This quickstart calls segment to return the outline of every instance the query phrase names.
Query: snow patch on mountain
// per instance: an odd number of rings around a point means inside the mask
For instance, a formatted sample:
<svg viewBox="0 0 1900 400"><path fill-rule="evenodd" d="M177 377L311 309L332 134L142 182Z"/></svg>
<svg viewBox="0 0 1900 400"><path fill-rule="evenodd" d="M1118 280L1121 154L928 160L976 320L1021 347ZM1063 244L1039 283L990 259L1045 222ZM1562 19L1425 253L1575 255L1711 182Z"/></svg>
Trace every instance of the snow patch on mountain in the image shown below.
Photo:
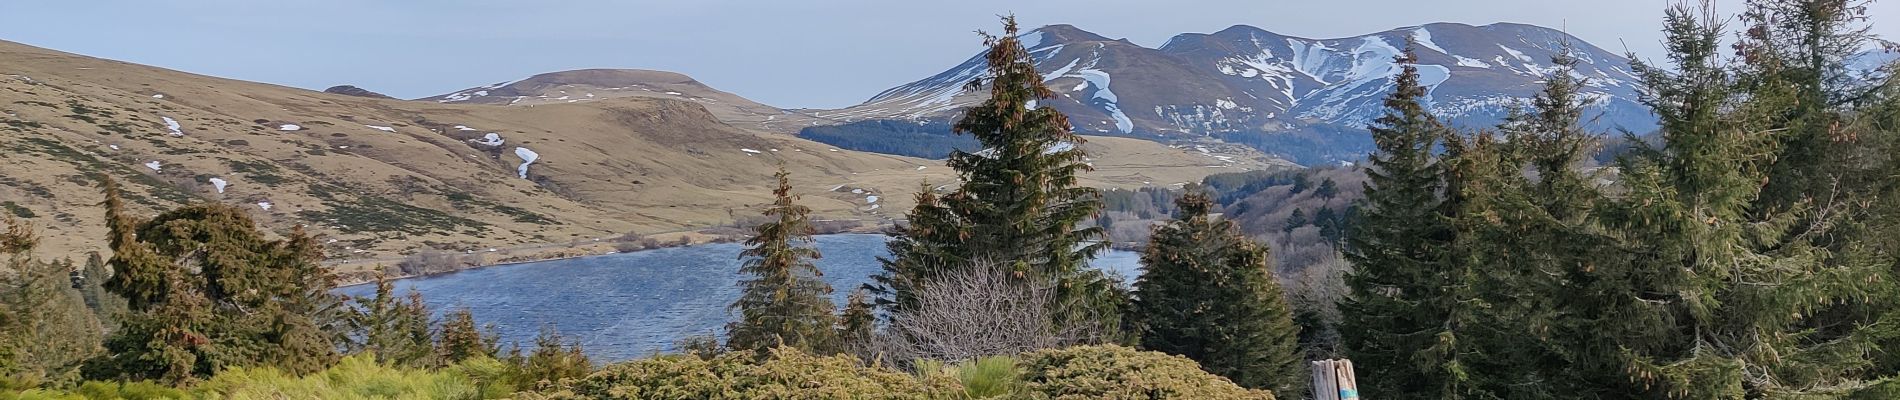
<svg viewBox="0 0 1900 400"><path fill-rule="evenodd" d="M1415 43L1426 48L1434 50L1440 53L1449 54L1451 53L1432 41L1432 37L1430 31L1422 26L1412 31L1412 38Z"/></svg>
<svg viewBox="0 0 1900 400"><path fill-rule="evenodd" d="M181 124L177 121L169 117L161 116L161 118L169 131L169 135L175 137L180 137L184 136Z"/></svg>
<svg viewBox="0 0 1900 400"><path fill-rule="evenodd" d="M1456 65L1460 66L1480 68L1490 69L1493 66L1481 60L1462 56L1455 55L1453 56L1457 61Z"/></svg>
<svg viewBox="0 0 1900 400"><path fill-rule="evenodd" d="M515 154L524 161L518 167L518 174L520 178L527 179L530 165L538 160L539 154L525 147L516 147Z"/></svg>
<svg viewBox="0 0 1900 400"><path fill-rule="evenodd" d="M479 139L472 139L469 141L482 145L492 147L498 147L504 144L505 141L500 137L498 133L488 133Z"/></svg>

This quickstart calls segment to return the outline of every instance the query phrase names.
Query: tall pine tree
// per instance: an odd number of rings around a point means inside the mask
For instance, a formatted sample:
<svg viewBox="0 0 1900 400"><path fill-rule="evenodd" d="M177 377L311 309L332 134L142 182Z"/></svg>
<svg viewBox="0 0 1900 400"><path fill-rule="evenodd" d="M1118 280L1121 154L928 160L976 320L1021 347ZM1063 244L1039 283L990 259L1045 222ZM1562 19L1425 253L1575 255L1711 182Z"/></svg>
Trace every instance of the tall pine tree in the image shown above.
<svg viewBox="0 0 1900 400"><path fill-rule="evenodd" d="M1447 252L1454 237L1442 197L1441 166L1435 160L1435 150L1447 131L1423 105L1426 88L1420 85L1415 56L1409 47L1397 60L1402 69L1394 79L1395 87L1385 100L1386 113L1369 126L1377 151L1370 156L1364 203L1356 224L1347 236L1343 253L1354 269L1346 277L1350 294L1342 304L1342 343L1365 376L1379 376L1363 385L1369 395L1384 398L1435 398L1443 394L1440 386L1453 384L1455 377L1427 353L1440 342L1439 334L1450 316L1447 290L1453 283Z"/></svg>
<svg viewBox="0 0 1900 400"><path fill-rule="evenodd" d="M902 308L915 307L910 291L949 271L967 268L979 261L1002 263L1025 278L1055 280L1059 297L1052 303L1058 326L1091 326L1110 334L1120 326L1119 309L1126 298L1107 276L1085 266L1107 243L1090 241L1103 235L1099 227L1077 228L1102 208L1098 191L1077 185L1077 175L1090 169L1081 146L1083 142L1064 115L1050 107L1032 107L1035 101L1054 97L1022 43L1013 17L1005 17L1002 36L985 35L987 74L969 83L969 90L988 90L989 98L967 109L954 126L956 133L973 135L985 149L976 153L954 151L946 163L958 173L961 183L956 190L939 197L926 189L889 247L893 254L873 287L884 306Z"/></svg>
<svg viewBox="0 0 1900 400"><path fill-rule="evenodd" d="M742 294L730 307L740 312L739 319L727 325L729 347L735 350L749 350L768 355L773 347L786 346L813 353L836 351L835 308L830 299L831 287L821 279L822 274L811 261L822 256L812 245L813 229L808 220L809 208L795 203L799 196L793 194L788 172L782 168L776 173L775 202L764 210L763 214L774 219L756 227L755 236L746 241L748 248L739 255L746 260L739 273L750 276L741 282Z"/></svg>
<svg viewBox="0 0 1900 400"><path fill-rule="evenodd" d="M1177 201L1177 218L1155 229L1150 243L1141 257L1143 272L1135 287L1132 316L1140 330L1142 348L1185 356L1198 362L1205 369L1249 388L1269 389L1282 396L1295 397L1304 392L1308 378L1298 341L1300 331L1278 282L1272 277L1268 249L1243 237L1234 222L1209 216L1213 205L1206 194L1191 190Z"/></svg>

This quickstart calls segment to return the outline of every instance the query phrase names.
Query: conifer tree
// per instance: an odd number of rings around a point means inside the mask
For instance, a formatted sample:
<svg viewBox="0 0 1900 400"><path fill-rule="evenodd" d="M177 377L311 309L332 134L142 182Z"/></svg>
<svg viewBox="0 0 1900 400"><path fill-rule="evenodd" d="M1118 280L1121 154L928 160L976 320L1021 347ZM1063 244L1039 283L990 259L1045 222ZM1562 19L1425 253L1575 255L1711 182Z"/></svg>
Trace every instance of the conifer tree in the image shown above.
<svg viewBox="0 0 1900 400"><path fill-rule="evenodd" d="M1451 314L1448 292L1454 281L1446 254L1454 237L1443 198L1442 166L1434 161L1434 151L1447 131L1422 104L1427 89L1420 85L1414 56L1409 47L1396 61L1402 66L1393 90L1385 99L1386 113L1369 126L1377 151L1370 156L1364 202L1354 228L1348 233L1343 254L1355 268L1346 277L1350 294L1342 303L1342 341L1363 376L1379 376L1363 385L1368 396L1387 398L1433 398L1445 395L1440 385L1455 385L1455 374L1427 353L1444 339L1439 336Z"/></svg>
<svg viewBox="0 0 1900 400"><path fill-rule="evenodd" d="M129 310L126 300L105 288L105 283L112 273L105 260L98 252L88 252L85 264L79 273L78 288L87 306L107 332L116 331L119 325L119 321Z"/></svg>
<svg viewBox="0 0 1900 400"><path fill-rule="evenodd" d="M865 357L869 356L868 351L874 347L876 318L868 290L860 289L854 291L847 299L847 303L839 317L838 335L840 348L847 353Z"/></svg>
<svg viewBox="0 0 1900 400"><path fill-rule="evenodd" d="M543 390L553 387L567 379L577 379L585 377L593 371L593 366L578 342L567 343L553 325L544 326L535 339L535 348L527 355L522 355L518 343L511 352L509 363L513 366L508 376L514 387L526 390Z"/></svg>
<svg viewBox="0 0 1900 400"><path fill-rule="evenodd" d="M128 299L132 313L125 326L106 342L111 355L96 362L90 372L99 377L145 379L186 382L231 366L270 366L298 374L324 369L336 360L337 336L325 330L318 311L333 285L326 270L317 264L317 254L309 238L297 232L288 240L267 240L246 213L236 207L214 204L193 205L166 212L148 221L127 214L114 182L106 180L107 213L113 257L108 263L115 271L106 288Z"/></svg>
<svg viewBox="0 0 1900 400"><path fill-rule="evenodd" d="M1282 230L1289 233L1298 228L1306 226L1310 224L1305 214L1303 209L1296 208L1288 217Z"/></svg>
<svg viewBox="0 0 1900 400"><path fill-rule="evenodd" d="M1646 100L1662 121L1663 147L1644 149L1620 163L1627 194L1612 201L1604 215L1609 226L1626 239L1624 247L1632 256L1627 291L1642 301L1600 332L1648 340L1626 340L1623 351L1626 372L1649 392L1699 398L1837 396L1877 382L1867 375L1876 343L1891 339L1893 331L1871 323L1815 325L1832 305L1866 303L1869 293L1890 293L1887 267L1835 262L1833 251L1807 240L1786 240L1825 232L1827 215L1802 208L1758 207L1775 184L1787 141L1770 132L1779 129L1781 105L1738 94L1734 75L1724 69L1716 49L1723 30L1712 10L1680 7L1670 12L1666 32L1674 72L1638 62L1636 70L1649 88Z"/></svg>
<svg viewBox="0 0 1900 400"><path fill-rule="evenodd" d="M70 262L46 262L31 255L39 240L30 225L10 216L0 221L7 229L0 233L0 392L44 386L65 386L78 383L80 365L101 350L102 328L85 305L83 295L71 285L69 273L74 268Z"/></svg>
<svg viewBox="0 0 1900 400"><path fill-rule="evenodd" d="M431 330L430 312L419 293L412 291L405 297L395 293L393 281L386 276L377 274L376 290L373 296L352 298L355 305L348 321L354 336L348 347L352 353L369 352L375 354L378 360L386 364L416 368L434 365L435 350Z"/></svg>
<svg viewBox="0 0 1900 400"><path fill-rule="evenodd" d="M1157 228L1142 256L1143 274L1135 285L1134 318L1141 328L1141 344L1146 349L1185 356L1198 362L1204 369L1250 388L1269 389L1283 396L1293 397L1303 392L1308 380L1298 342L1300 330L1281 289L1270 272L1268 249L1242 237L1234 223L1209 216L1213 204L1206 194L1193 190L1176 201L1178 213L1174 220Z"/></svg>
<svg viewBox="0 0 1900 400"><path fill-rule="evenodd" d="M439 364L444 365L452 364L475 358L495 358L499 351L498 336L492 333L494 327L478 325L474 319L472 311L466 308L459 308L445 314L435 334L436 342L435 349Z"/></svg>
<svg viewBox="0 0 1900 400"><path fill-rule="evenodd" d="M836 346L836 309L829 299L832 288L821 279L822 273L811 261L822 256L811 246L813 229L807 219L810 209L796 203L798 196L791 193L789 174L782 166L776 174L775 202L762 213L774 219L757 227L754 236L746 241L748 248L739 255L746 261L739 272L750 277L740 282L743 292L731 307L740 313L739 319L728 325L728 347L735 350L752 350L766 355L772 347L787 346L814 353L834 351Z"/></svg>
<svg viewBox="0 0 1900 400"><path fill-rule="evenodd" d="M1077 228L1102 208L1098 191L1077 185L1077 175L1091 168L1084 162L1083 139L1074 133L1065 115L1050 107L1031 107L1033 102L1054 97L1022 43L1013 17L1005 17L1002 36L984 35L988 73L967 85L970 90L988 90L989 98L967 109L954 126L956 133L973 135L985 149L976 153L954 151L946 163L957 172L962 183L953 191L940 197L927 192L919 195L919 205L908 214L908 226L896 232L884 273L874 287L887 306L901 308L915 306L908 292L945 272L974 265L978 260L1004 263L1027 278L1057 281L1058 299L1052 303L1060 326L1092 326L1111 334L1120 324L1118 314L1125 297L1107 276L1085 266L1107 243L1089 241L1101 236L1101 227Z"/></svg>
<svg viewBox="0 0 1900 400"><path fill-rule="evenodd" d="M1873 36L1869 30L1867 0L1750 0L1739 19L1745 28L1733 46L1740 62L1733 67L1736 90L1762 121L1762 133L1777 137L1777 155L1768 168L1769 181L1756 203L1765 211L1775 211L1840 195L1843 172L1860 170L1866 163L1842 156L1854 154L1857 140L1843 125L1855 114L1846 107L1869 96L1880 86L1878 81L1855 76L1846 63L1857 53L1866 49Z"/></svg>

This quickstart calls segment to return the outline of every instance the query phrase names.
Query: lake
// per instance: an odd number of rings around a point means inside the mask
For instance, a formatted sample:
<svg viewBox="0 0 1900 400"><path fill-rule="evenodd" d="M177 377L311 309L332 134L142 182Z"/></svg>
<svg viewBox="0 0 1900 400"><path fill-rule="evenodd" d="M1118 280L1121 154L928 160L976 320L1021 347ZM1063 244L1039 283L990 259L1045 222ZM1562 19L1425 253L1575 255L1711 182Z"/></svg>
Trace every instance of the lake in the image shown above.
<svg viewBox="0 0 1900 400"><path fill-rule="evenodd" d="M512 342L528 347L544 325L551 324L570 340L578 340L597 363L625 360L671 350L677 340L694 335L717 334L736 315L727 308L738 296L741 243L721 243L569 259L495 266L394 282L399 293L417 290L436 313L467 306L481 324L493 324L505 347ZM834 288L834 303L842 306L847 295L882 269L876 258L887 255L884 236L873 234L840 234L815 237L823 258L815 261ZM1138 275L1138 253L1106 250L1092 265L1129 278ZM374 294L375 285L360 285L337 289L338 294L368 296Z"/></svg>

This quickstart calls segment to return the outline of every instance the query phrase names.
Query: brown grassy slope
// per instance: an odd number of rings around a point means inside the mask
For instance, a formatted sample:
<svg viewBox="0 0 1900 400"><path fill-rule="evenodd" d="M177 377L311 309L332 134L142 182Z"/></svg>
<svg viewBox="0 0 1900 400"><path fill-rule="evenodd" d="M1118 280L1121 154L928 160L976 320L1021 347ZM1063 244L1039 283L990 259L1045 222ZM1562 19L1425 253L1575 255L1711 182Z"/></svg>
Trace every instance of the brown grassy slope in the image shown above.
<svg viewBox="0 0 1900 400"><path fill-rule="evenodd" d="M281 233L301 223L322 237L333 260L387 259L425 248L468 250L598 239L629 232L665 232L729 223L767 201L770 173L779 162L790 168L807 204L824 217L879 221L902 214L920 183L944 184L954 179L939 161L844 151L794 137L733 127L696 102L634 95L586 102L507 106L373 99L216 78L58 52L0 41L0 204L39 226L46 239L43 255L63 257L103 248L104 230L93 175L107 174L126 182L133 205L146 214L190 202L217 201L246 207L267 228ZM1209 173L1271 167L1263 156L1225 165L1205 155L1144 141L1101 138L1088 145L1099 171L1086 178L1092 185L1122 187L1192 180ZM540 153L526 180L517 176L517 146ZM473 142L487 133L497 133L506 143L495 148ZM184 135L172 136L162 118L176 119ZM213 177L230 183L220 194L210 182ZM867 195L880 195L877 209L866 203ZM301 126L298 131L279 130L285 123ZM159 161L157 172L143 164Z"/></svg>
<svg viewBox="0 0 1900 400"><path fill-rule="evenodd" d="M710 87L684 74L664 71L629 69L585 69L540 74L501 85L482 86L417 100L444 103L524 106L591 102L626 97L659 98L694 102L704 107L722 121L738 127L764 132L794 134L804 127L816 124L834 124L839 122L784 110Z"/></svg>

